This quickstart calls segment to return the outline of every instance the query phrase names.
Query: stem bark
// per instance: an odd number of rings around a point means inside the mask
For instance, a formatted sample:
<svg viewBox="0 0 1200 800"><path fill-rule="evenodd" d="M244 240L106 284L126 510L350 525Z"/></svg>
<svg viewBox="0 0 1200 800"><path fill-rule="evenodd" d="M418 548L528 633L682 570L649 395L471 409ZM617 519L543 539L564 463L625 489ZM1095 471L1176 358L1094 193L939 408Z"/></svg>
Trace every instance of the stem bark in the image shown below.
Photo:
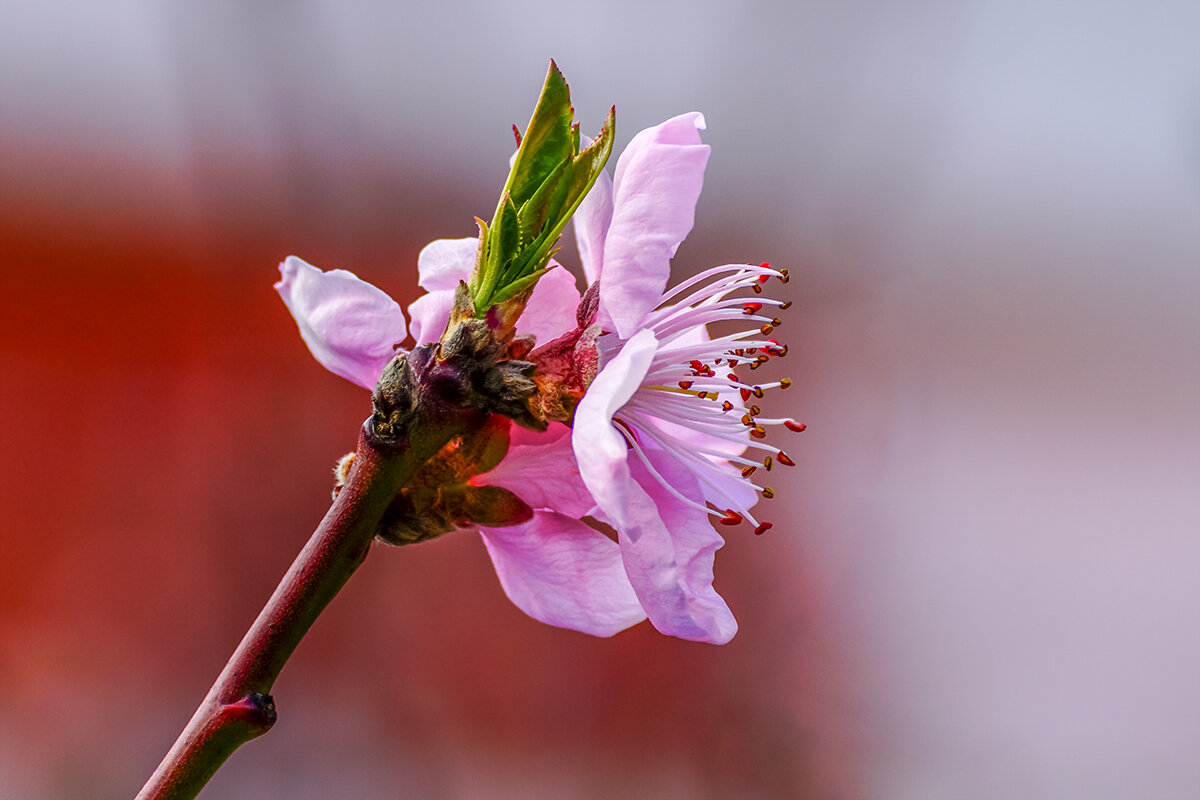
<svg viewBox="0 0 1200 800"><path fill-rule="evenodd" d="M188 724L141 792L136 800L182 800L195 797L225 760L242 744L268 731L277 717L270 691L282 668L314 621L365 559L387 507L406 480L457 433L448 425L431 437L422 436L415 452L412 438L393 444L382 444L372 437L370 420L361 431L350 476L320 524L289 569Z"/></svg>

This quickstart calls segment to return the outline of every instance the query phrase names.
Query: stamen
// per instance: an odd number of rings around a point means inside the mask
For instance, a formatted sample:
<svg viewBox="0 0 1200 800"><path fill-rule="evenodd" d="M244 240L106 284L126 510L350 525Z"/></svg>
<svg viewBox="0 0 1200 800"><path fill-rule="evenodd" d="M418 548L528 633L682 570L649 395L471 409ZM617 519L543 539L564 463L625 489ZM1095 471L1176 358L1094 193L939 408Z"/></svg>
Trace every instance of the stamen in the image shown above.
<svg viewBox="0 0 1200 800"><path fill-rule="evenodd" d="M684 381L679 381L678 384L682 390L686 390L690 389L694 382L686 380Z"/></svg>
<svg viewBox="0 0 1200 800"><path fill-rule="evenodd" d="M749 414L753 416L757 416L761 413L761 409L756 405L751 405L749 408Z"/></svg>
<svg viewBox="0 0 1200 800"><path fill-rule="evenodd" d="M791 387L793 381L789 378L782 378L779 382L779 386L785 390Z"/></svg>
<svg viewBox="0 0 1200 800"><path fill-rule="evenodd" d="M785 310L791 307L794 301L785 301L778 307L782 310Z"/></svg>
<svg viewBox="0 0 1200 800"><path fill-rule="evenodd" d="M771 471L773 466L773 461L772 456L768 456L764 459L763 464L764 468L768 471Z"/></svg>
<svg viewBox="0 0 1200 800"><path fill-rule="evenodd" d="M773 524L769 522L763 522L754 529L754 535L761 535L773 527Z"/></svg>
<svg viewBox="0 0 1200 800"><path fill-rule="evenodd" d="M802 423L798 423L790 419L784 421L783 424L790 430L794 432L802 432L806 430L806 424Z"/></svg>
<svg viewBox="0 0 1200 800"><path fill-rule="evenodd" d="M777 458L779 462L788 466L795 466L795 462L782 451L777 453Z"/></svg>
<svg viewBox="0 0 1200 800"><path fill-rule="evenodd" d="M769 486L762 489L762 493L765 498L770 499L774 498L775 492L773 488Z"/></svg>
<svg viewBox="0 0 1200 800"><path fill-rule="evenodd" d="M732 509L726 509L726 514L718 520L721 524L728 525L735 525L740 524L743 520L742 515Z"/></svg>
<svg viewBox="0 0 1200 800"><path fill-rule="evenodd" d="M756 313L762 309L763 305L761 302L751 302L744 305L744 314L752 314Z"/></svg>
<svg viewBox="0 0 1200 800"><path fill-rule="evenodd" d="M743 478L749 478L757 469L757 465L751 465L745 467L741 470L741 474Z"/></svg>

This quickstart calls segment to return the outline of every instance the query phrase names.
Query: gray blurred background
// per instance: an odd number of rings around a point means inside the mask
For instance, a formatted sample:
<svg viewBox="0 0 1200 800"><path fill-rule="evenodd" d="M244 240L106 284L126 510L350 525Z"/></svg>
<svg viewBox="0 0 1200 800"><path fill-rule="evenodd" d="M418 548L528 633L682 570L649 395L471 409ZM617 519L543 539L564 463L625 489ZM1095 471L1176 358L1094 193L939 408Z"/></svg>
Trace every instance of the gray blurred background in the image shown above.
<svg viewBox="0 0 1200 800"><path fill-rule="evenodd" d="M644 625L605 642L537 625L507 604L474 535L374 555L302 646L276 687L281 723L237 754L206 791L210 797L369 798L1193 798L1200 789L1200 579L1200 6L1193 2L769 2L166 2L114 0L0 6L0 439L5 463L0 490L0 798L132 797L169 745L324 509L331 462L351 447L368 398L312 363L270 286L283 255L354 270L407 302L415 297L415 254L429 239L473 235L472 215L489 216L512 148L510 124L526 122L550 57L565 71L585 133L615 104L619 147L638 130L684 111L703 110L713 151L694 231L675 259L679 274L737 260L791 267L788 372L797 386L773 401L811 429L787 446L800 466L775 478L774 530L760 538L735 529L717 560L717 582L743 627L725 649L665 640Z"/></svg>

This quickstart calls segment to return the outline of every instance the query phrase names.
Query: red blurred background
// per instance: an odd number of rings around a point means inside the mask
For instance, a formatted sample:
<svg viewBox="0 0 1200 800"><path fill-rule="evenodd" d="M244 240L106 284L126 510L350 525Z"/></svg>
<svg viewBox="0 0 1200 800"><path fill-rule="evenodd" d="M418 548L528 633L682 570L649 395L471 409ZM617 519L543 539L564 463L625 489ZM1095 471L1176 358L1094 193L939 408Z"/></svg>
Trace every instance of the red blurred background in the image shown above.
<svg viewBox="0 0 1200 800"><path fill-rule="evenodd" d="M4 457L0 493L0 798L131 797L166 750L327 506L333 461L352 447L369 398L313 362L271 286L284 255L354 271L406 303L415 297L415 254L429 239L464 236L492 209L511 148L508 124L526 120L550 56L565 70L586 132L616 103L619 145L641 128L692 108L706 112L713 154L695 231L676 259L680 275L718 263L767 260L791 267L788 369L797 386L774 403L811 426L791 451L799 467L777 479L770 534L733 529L717 561L717 585L742 624L732 644L719 648L665 639L643 624L608 641L538 625L507 603L477 536L462 534L407 549L378 548L305 641L275 687L280 723L234 756L206 791L214 797L651 798L1184 797L1200 780L1190 744L1200 733L1197 558L1200 554L1200 388L1199 59L1193 47L1200 15L1190 4L935 2L550 5L447 3L437 9L375 3L185 4L122 1L6 8L0 33L0 443Z"/></svg>

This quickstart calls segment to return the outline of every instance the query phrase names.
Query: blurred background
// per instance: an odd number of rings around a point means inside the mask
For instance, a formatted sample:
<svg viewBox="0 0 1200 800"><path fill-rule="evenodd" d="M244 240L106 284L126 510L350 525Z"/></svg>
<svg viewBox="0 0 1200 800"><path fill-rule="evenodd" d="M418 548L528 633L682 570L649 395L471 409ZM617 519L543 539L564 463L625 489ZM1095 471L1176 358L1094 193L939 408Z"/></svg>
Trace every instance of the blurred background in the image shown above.
<svg viewBox="0 0 1200 800"><path fill-rule="evenodd" d="M799 467L776 477L769 535L731 528L715 574L742 630L721 649L664 638L645 624L605 641L528 620L505 599L477 535L463 534L407 549L378 548L302 645L276 685L279 725L232 757L204 797L371 798L1193 798L1200 787L1200 579L1200 5L1185 0L1132 3L1012 0L407 3L323 0L260 2L5 3L0 24L0 798L131 798L159 761L327 506L333 461L353 446L369 397L313 362L271 286L285 255L355 271L407 303L416 296L415 256L429 239L473 235L472 215L490 216L512 146L510 124L525 124L552 56L566 73L585 133L616 103L619 148L639 129L692 109L705 111L713 150L695 230L675 260L679 276L718 263L765 260L790 268L787 371L797 385L772 406L810 424L788 447Z"/></svg>

